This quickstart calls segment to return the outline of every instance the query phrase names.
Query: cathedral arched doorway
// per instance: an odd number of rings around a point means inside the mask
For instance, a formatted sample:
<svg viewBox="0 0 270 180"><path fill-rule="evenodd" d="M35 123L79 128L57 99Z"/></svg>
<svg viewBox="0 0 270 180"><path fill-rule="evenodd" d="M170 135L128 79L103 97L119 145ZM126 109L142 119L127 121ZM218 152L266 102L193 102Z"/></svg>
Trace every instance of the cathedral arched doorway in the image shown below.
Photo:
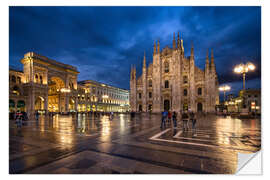
<svg viewBox="0 0 270 180"><path fill-rule="evenodd" d="M197 106L197 112L202 112L203 111L203 107L202 103L198 103Z"/></svg>
<svg viewBox="0 0 270 180"><path fill-rule="evenodd" d="M170 109L170 101L166 99L165 101L164 99L164 111L169 111Z"/></svg>
<svg viewBox="0 0 270 180"><path fill-rule="evenodd" d="M140 103L139 108L139 112L142 112L142 105Z"/></svg>

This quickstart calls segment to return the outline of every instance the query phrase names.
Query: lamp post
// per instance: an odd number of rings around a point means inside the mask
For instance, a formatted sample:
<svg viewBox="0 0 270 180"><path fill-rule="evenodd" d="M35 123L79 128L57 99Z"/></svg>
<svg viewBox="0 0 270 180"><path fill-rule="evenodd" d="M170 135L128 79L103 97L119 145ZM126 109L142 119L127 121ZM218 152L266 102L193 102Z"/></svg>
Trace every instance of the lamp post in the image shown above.
<svg viewBox="0 0 270 180"><path fill-rule="evenodd" d="M255 69L255 65L250 62L249 62L245 64L242 63L238 65L234 68L234 72L240 74L244 75L243 76L243 90L245 90L245 81L246 77L245 77L247 72L252 71Z"/></svg>
<svg viewBox="0 0 270 180"><path fill-rule="evenodd" d="M225 102L226 98L225 100L225 95L226 91L228 91L232 88L230 86L226 85L222 86L220 86L219 89L219 91L223 91L224 93L224 104Z"/></svg>

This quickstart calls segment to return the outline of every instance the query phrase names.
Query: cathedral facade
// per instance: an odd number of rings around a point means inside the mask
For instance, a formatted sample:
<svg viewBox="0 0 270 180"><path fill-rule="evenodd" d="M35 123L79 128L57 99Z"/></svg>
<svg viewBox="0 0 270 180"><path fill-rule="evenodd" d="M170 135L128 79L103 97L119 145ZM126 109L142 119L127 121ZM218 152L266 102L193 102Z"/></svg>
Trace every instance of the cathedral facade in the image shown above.
<svg viewBox="0 0 270 180"><path fill-rule="evenodd" d="M192 44L190 56L186 57L184 51L183 40L180 38L178 33L177 43L173 34L173 45L172 49L167 46L160 51L160 45L158 40L157 46L154 42L153 61L147 68L145 55L144 54L142 73L140 77L136 78L136 68L132 66L130 76L130 101L131 111L136 112L161 112L165 110L175 111L178 112L184 110L191 110L195 112L215 112L215 107L219 102L218 80L214 60L213 49L211 52L210 63L207 49L204 71L196 66L195 67L194 49Z"/></svg>

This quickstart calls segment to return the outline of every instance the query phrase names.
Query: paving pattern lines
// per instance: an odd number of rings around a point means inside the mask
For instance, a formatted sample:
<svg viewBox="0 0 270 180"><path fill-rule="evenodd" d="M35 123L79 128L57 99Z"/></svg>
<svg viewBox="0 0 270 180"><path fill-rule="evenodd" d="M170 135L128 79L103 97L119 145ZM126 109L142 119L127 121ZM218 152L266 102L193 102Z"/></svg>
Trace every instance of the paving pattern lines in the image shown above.
<svg viewBox="0 0 270 180"><path fill-rule="evenodd" d="M215 134L215 133L213 133L209 130L210 131L202 130L204 131L197 130L197 133L193 134L192 135L192 131L184 132L181 130L177 132L174 136L164 136L173 130L169 128L165 130L160 132L149 138L150 140L157 141L161 141L170 143L183 144L198 146L209 147L220 148L236 150L248 152L257 152L259 148L255 148L247 146L246 146L237 138L231 138L230 133L226 132L220 132L216 133L217 134L215 137L211 137L211 134ZM189 137L188 135L187 133L189 133ZM222 139L222 141L219 140Z"/></svg>

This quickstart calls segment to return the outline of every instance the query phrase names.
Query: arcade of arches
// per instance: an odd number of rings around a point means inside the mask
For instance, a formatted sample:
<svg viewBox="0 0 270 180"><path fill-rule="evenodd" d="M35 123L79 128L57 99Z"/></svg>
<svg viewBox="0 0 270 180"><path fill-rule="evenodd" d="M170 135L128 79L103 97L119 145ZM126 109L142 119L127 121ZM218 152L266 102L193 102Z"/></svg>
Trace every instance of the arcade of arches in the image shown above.
<svg viewBox="0 0 270 180"><path fill-rule="evenodd" d="M107 85L90 80L79 82L77 82L77 76L79 73L75 67L55 61L43 56L31 52L24 55L24 57L21 61L24 67L22 71L10 69L9 74L9 109L11 113L18 110L27 112L28 114L33 115L35 111L46 113L47 112L59 112L64 113L78 111L78 112L101 111L116 111L125 112L129 110L129 91Z"/></svg>

